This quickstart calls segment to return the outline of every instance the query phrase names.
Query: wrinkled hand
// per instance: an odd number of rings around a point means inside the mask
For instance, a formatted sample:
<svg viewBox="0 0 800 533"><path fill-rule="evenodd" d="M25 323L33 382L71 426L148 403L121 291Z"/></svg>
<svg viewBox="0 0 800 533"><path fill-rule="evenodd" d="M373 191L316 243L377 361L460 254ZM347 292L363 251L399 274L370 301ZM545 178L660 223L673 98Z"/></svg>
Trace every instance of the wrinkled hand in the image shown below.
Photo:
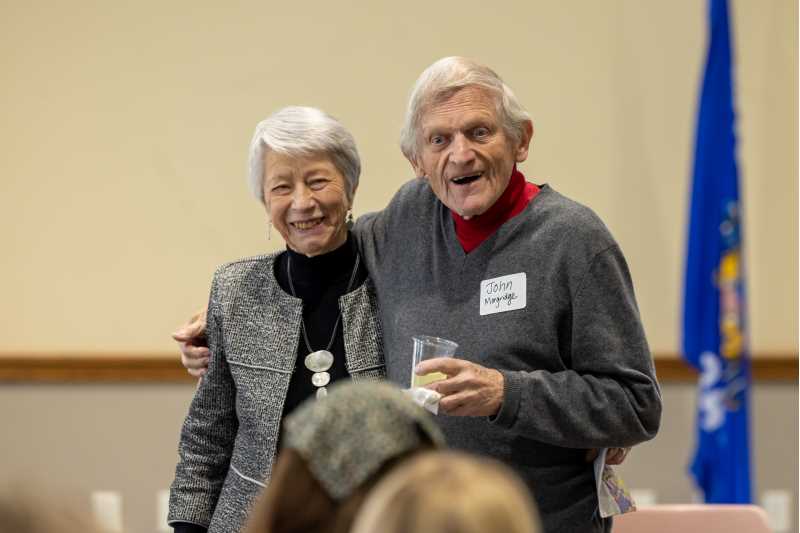
<svg viewBox="0 0 800 533"><path fill-rule="evenodd" d="M178 328L175 332L172 333L172 338L178 342L181 353L181 363L187 370L189 374L195 377L201 377L205 374L209 362L210 352L207 346L206 331L207 308L203 308L192 316L187 323Z"/></svg>
<svg viewBox="0 0 800 533"><path fill-rule="evenodd" d="M606 465L618 465L623 463L627 455L631 449L630 447L621 448L615 447L617 448L609 448L606 455ZM586 455L586 462L593 462L599 454L599 449L589 449Z"/></svg>
<svg viewBox="0 0 800 533"><path fill-rule="evenodd" d="M489 416L497 414L502 403L504 391L504 377L499 371L481 366L467 361L451 358L436 358L421 362L417 367L416 374L421 375L433 372L443 372L448 378L425 386L443 395L439 403L439 412L453 416Z"/></svg>

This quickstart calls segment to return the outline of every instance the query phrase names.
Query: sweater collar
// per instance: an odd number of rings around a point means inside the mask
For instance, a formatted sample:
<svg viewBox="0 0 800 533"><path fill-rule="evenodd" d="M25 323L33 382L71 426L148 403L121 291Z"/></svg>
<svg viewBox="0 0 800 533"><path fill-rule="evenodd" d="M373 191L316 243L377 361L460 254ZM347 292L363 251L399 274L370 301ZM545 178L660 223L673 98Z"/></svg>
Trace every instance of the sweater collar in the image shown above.
<svg viewBox="0 0 800 533"><path fill-rule="evenodd" d="M538 187L531 183L527 183L524 176L515 165L508 185L505 190L493 205L486 212L466 220L451 209L451 215L454 221L456 234L461 245L465 252L469 253L476 248L485 240L494 233L506 222L521 212L539 191Z"/></svg>

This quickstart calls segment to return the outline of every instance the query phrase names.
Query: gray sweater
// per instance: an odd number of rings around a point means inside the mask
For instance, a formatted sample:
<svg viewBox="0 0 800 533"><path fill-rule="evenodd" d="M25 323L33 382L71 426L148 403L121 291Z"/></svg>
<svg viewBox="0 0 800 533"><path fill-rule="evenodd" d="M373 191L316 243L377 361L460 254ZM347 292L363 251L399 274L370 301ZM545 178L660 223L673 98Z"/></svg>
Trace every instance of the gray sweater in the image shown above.
<svg viewBox="0 0 800 533"><path fill-rule="evenodd" d="M459 342L458 357L502 371L505 379L504 401L496 418L438 416L450 446L494 457L512 466L533 490L547 532L604 531L611 526L597 517L597 502L592 465L585 461L586 448L628 446L653 438L658 428L662 403L652 361L636 305L631 279L622 253L605 226L591 210L564 197L545 185L521 214L508 221L471 253L465 254L458 241L449 209L439 202L425 181L415 180L403 186L384 211L359 218L355 231L366 265L375 284L384 336L387 378L408 387L411 373L412 334L440 336ZM521 273L526 280L525 308L481 315L481 281L514 274L518 288ZM486 301L489 308L509 303Z"/></svg>

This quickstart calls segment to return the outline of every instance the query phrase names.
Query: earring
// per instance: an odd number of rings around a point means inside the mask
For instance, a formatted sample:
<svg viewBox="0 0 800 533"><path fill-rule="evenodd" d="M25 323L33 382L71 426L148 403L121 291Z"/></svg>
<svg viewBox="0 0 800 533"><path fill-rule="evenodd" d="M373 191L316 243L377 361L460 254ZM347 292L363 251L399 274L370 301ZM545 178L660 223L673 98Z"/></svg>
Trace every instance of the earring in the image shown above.
<svg viewBox="0 0 800 533"><path fill-rule="evenodd" d="M353 226L354 222L352 211L353 210L348 210L346 220L346 225L349 231L350 230L351 230Z"/></svg>

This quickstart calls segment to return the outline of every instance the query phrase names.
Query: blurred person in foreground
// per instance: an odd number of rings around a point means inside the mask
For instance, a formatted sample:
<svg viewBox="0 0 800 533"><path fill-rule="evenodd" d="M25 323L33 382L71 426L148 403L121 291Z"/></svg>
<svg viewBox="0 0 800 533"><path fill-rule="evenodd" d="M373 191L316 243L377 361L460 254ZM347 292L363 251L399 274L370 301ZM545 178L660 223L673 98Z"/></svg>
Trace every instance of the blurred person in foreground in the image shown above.
<svg viewBox="0 0 800 533"><path fill-rule="evenodd" d="M448 57L435 62L420 75L412 90L401 135L401 149L419 178L401 187L385 210L360 217L353 231L375 287L384 334L387 378L407 387L411 373L411 336L425 335L449 338L461 346L456 358L426 360L414 370L419 375L441 371L448 378L428 386L441 394L439 423L451 447L493 457L510 466L534 492L545 532L610 531L612 519L600 517L594 467L586 459L592 448L628 447L655 437L660 423L661 397L625 257L603 222L588 208L559 194L550 185L530 183L516 166L527 159L533 132L532 120L509 87L489 68L465 57ZM184 365L198 373L203 365L201 316L178 333Z"/></svg>
<svg viewBox="0 0 800 533"><path fill-rule="evenodd" d="M420 453L443 446L444 438L431 416L413 402L396 386L386 383L344 383L336 384L323 401L309 400L285 420L282 445L270 483L254 506L245 533L348 533L355 517L372 486L390 472L404 469L405 462Z"/></svg>
<svg viewBox="0 0 800 533"><path fill-rule="evenodd" d="M515 533L537 533L541 531L535 506L525 486L509 468L499 462L462 453L442 451L420 454L382 479L369 494L356 519L351 533L481 533L492 532Z"/></svg>
<svg viewBox="0 0 800 533"><path fill-rule="evenodd" d="M168 521L178 533L239 532L252 502L271 477L281 420L308 397L323 398L330 382L348 378L355 380L378 379L385 375L381 337L374 294L346 221L359 182L360 162L353 137L339 122L315 108L287 107L258 124L250 148L250 183L254 194L265 206L269 221L286 241L286 251L236 261L222 266L215 273L208 306L207 344L211 354L208 370L196 391L181 432L178 463L170 495Z"/></svg>
<svg viewBox="0 0 800 533"><path fill-rule="evenodd" d="M68 499L62 495L47 493L48 487L18 486L9 485L0 489L0 533L102 533L88 514L88 505L86 510L80 508L72 499Z"/></svg>

